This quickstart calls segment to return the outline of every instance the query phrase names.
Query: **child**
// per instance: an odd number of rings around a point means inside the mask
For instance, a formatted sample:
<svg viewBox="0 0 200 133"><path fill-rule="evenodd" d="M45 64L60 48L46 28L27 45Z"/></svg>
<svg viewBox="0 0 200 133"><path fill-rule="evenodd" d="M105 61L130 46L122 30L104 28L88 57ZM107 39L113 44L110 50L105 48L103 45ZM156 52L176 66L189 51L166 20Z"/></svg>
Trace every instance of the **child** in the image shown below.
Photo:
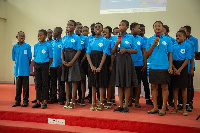
<svg viewBox="0 0 200 133"><path fill-rule="evenodd" d="M163 25L163 33L164 33L166 37L170 38L172 42L172 44L177 40L168 35L170 31L169 32L169 27L167 25Z"/></svg>
<svg viewBox="0 0 200 133"><path fill-rule="evenodd" d="M88 38L82 34L83 28L81 23L80 22L78 23L77 21L77 25L75 31L77 36L78 35L80 37L81 41L81 46L82 48L81 53L79 57L80 66L81 78L81 82L79 82L78 89L79 92L77 93L81 93L79 95L79 101L81 104L79 105L84 106L85 106L85 99L86 83L86 77L88 69L88 63L86 59L86 50L88 43Z"/></svg>
<svg viewBox="0 0 200 133"><path fill-rule="evenodd" d="M47 32L47 41L50 45L51 44L53 43L53 37L52 39L53 35L53 31L50 29L48 29Z"/></svg>
<svg viewBox="0 0 200 133"><path fill-rule="evenodd" d="M92 105L90 109L92 111L94 111L96 107L96 91L97 87L100 88L100 102L98 108L97 106L97 111L102 111L104 107L103 103L104 93L105 88L109 87L108 86L108 73L106 64L105 60L108 53L108 50L107 45L108 47L107 41L101 34L103 27L104 26L100 23L96 23L94 29L95 34L95 38L91 41L89 42L86 53L87 53L86 56L90 66L88 73L88 75L90 79L89 83L92 88Z"/></svg>
<svg viewBox="0 0 200 133"><path fill-rule="evenodd" d="M160 116L162 116L166 114L165 109L166 111L166 105L168 97L168 84L170 80L170 75L168 75L173 73L172 68L172 47L171 40L164 35L163 32L163 23L160 21L156 21L153 25L154 32L156 33L156 34L148 39L146 48L147 50L145 53L147 57L151 56L150 64L149 69L150 67L149 74L149 82L151 83L152 95L154 107L152 110L147 112L148 114L152 114L159 113ZM158 110L157 103L157 99L158 91L157 93L158 88L158 84L161 84L162 90L163 99L163 103L162 108L160 112Z"/></svg>
<svg viewBox="0 0 200 133"><path fill-rule="evenodd" d="M17 44L13 46L12 53L12 60L15 61L14 69L14 73L16 78L16 96L15 98L16 102L11 106L13 107L20 106L22 90L22 86L23 88L23 105L22 103L21 107L26 107L28 106L29 90L29 83L30 69L31 57L32 59L31 47L28 43L27 45L24 41L25 39L25 34L23 31L19 31L16 37L18 39L18 43Z"/></svg>
<svg viewBox="0 0 200 133"><path fill-rule="evenodd" d="M50 72L51 82L50 93L51 91L50 99L49 103L57 103L57 79L58 81L58 87L59 101L60 105L64 105L65 97L65 88L64 83L65 82L61 81L62 67L61 50L63 46L61 35L62 33L62 28L60 27L56 27L53 34L54 40L52 44L53 54L53 61L50 67Z"/></svg>
<svg viewBox="0 0 200 133"><path fill-rule="evenodd" d="M146 104L150 105L154 105L153 104L150 98L150 93L149 82L147 78L147 69L143 72L142 76L142 80L144 88L145 94ZM145 32L145 28L144 24L140 24L140 35L143 39L143 40L146 47L147 40L148 38L144 36Z"/></svg>
<svg viewBox="0 0 200 133"><path fill-rule="evenodd" d="M140 32L140 25L137 23L133 23L130 25L131 35L133 35L133 36L135 40L137 45L136 45L138 53L136 54L131 54L131 56L133 60L137 76L138 81L138 85L135 89L134 87L135 93L135 106L136 108L140 108L141 107L139 103L140 96L141 92L141 85L142 73L146 70L147 66L147 60L144 55L144 54L146 50L146 45L144 43L143 38L139 36ZM132 88L130 93L130 97L129 106L132 106L132 100L133 92L133 88Z"/></svg>
<svg viewBox="0 0 200 133"><path fill-rule="evenodd" d="M116 45L115 43L112 50L112 54L115 54L116 52L116 85L118 88L119 102L120 106L118 108L114 109L114 112L119 112L123 111L123 113L127 113L129 112L128 105L130 94L130 87L136 87L137 85L137 77L131 56L131 54L137 54L137 51L135 45L134 46L135 41L132 35L130 35L126 32L129 27L129 22L126 20L122 20L119 25L120 32L121 38L117 39L117 35L116 37L115 35L113 40L116 41ZM123 91L125 91L125 106L123 109Z"/></svg>
<svg viewBox="0 0 200 133"><path fill-rule="evenodd" d="M177 106L178 94L179 89L180 87L182 91L183 101L183 115L185 116L189 115L188 114L186 110L187 95L188 79L188 67L187 65L189 61L191 58L191 53L190 44L189 44L185 42L186 38L186 34L185 31L181 30L179 30L176 34L176 41L178 41L173 44L173 66L174 74L172 78L172 84L174 88L174 108L171 114L174 114L178 112Z"/></svg>
<svg viewBox="0 0 200 133"><path fill-rule="evenodd" d="M89 31L89 27L85 26L82 28L82 34L87 37L88 37Z"/></svg>
<svg viewBox="0 0 200 133"><path fill-rule="evenodd" d="M37 103L36 103L31 107L33 108L37 108L41 107L43 109L47 108L47 103L49 90L48 85L48 79L50 68L50 66L53 60L53 54L51 45L47 42L45 41L47 36L47 31L42 29L43 30L39 30L38 35L38 43L34 45L34 61L35 69L36 87L36 95ZM41 106L40 102L41 100L41 95L44 101L42 107Z"/></svg>
<svg viewBox="0 0 200 133"><path fill-rule="evenodd" d="M63 46L61 55L63 64L62 71L62 81L66 81L66 96L67 100L65 106L64 105L65 110L66 108L73 109L75 104L75 100L77 93L78 81L82 80L81 79L79 62L78 61L79 56L81 52L81 41L80 39L74 32L76 26L76 22L73 20L69 20L67 24L68 32L69 32L67 36L63 39L64 46ZM73 86L73 93L71 103L70 100L70 82L72 82Z"/></svg>
<svg viewBox="0 0 200 133"><path fill-rule="evenodd" d="M118 34L120 31L118 27L115 27L113 30L112 34L114 35L118 35Z"/></svg>

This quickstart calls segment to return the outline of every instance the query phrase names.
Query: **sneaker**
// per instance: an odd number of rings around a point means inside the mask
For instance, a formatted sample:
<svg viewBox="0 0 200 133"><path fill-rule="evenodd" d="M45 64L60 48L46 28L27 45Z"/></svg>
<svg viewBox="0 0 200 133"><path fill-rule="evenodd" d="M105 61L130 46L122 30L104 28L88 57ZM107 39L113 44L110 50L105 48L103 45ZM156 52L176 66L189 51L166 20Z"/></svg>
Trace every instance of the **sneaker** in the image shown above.
<svg viewBox="0 0 200 133"><path fill-rule="evenodd" d="M81 106L85 106L85 100L81 99L80 107Z"/></svg>
<svg viewBox="0 0 200 133"><path fill-rule="evenodd" d="M153 103L151 99L147 99L149 100L146 100L146 104L149 105L153 105Z"/></svg>
<svg viewBox="0 0 200 133"><path fill-rule="evenodd" d="M99 103L98 108L97 106L96 111L102 111L104 108L104 104L103 103Z"/></svg>
<svg viewBox="0 0 200 133"><path fill-rule="evenodd" d="M69 102L66 101L66 103L64 107L62 108L67 109L68 109L69 105Z"/></svg>
<svg viewBox="0 0 200 133"><path fill-rule="evenodd" d="M70 105L69 103L68 109L74 109L75 105L75 103L71 102L70 101Z"/></svg>
<svg viewBox="0 0 200 133"><path fill-rule="evenodd" d="M37 108L41 107L41 104L36 103L31 107L33 108Z"/></svg>
<svg viewBox="0 0 200 133"><path fill-rule="evenodd" d="M25 100L21 106L22 107L27 107L28 106L28 102L26 101L25 103Z"/></svg>
<svg viewBox="0 0 200 133"><path fill-rule="evenodd" d="M191 112L192 112L192 110L190 106L188 104L186 107L186 111Z"/></svg>
<svg viewBox="0 0 200 133"><path fill-rule="evenodd" d="M129 109L126 107L124 107L123 112L124 113L129 113Z"/></svg>
<svg viewBox="0 0 200 133"><path fill-rule="evenodd" d="M45 103L44 102L41 108L43 109L47 108L47 104Z"/></svg>
<svg viewBox="0 0 200 133"><path fill-rule="evenodd" d="M183 109L183 105L182 104L178 104L177 107L178 110L182 110Z"/></svg>
<svg viewBox="0 0 200 133"><path fill-rule="evenodd" d="M119 107L113 110L113 112L122 112L123 111L123 107L122 109L119 105Z"/></svg>
<svg viewBox="0 0 200 133"><path fill-rule="evenodd" d="M109 109L110 109L112 104L110 103L112 102L108 102L104 104L104 108Z"/></svg>
<svg viewBox="0 0 200 133"><path fill-rule="evenodd" d="M20 102L17 102L17 101L11 106L13 107L20 106Z"/></svg>

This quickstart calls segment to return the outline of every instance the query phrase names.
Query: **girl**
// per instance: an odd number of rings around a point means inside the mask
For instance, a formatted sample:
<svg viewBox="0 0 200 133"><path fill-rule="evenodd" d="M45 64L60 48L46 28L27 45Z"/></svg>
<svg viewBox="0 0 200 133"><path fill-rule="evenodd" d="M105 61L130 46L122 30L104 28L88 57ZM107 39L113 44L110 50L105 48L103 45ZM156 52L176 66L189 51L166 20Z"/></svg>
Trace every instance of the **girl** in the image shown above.
<svg viewBox="0 0 200 133"><path fill-rule="evenodd" d="M185 42L186 38L186 34L185 31L181 30L179 30L176 34L176 41L173 46L173 66L174 74L172 78L172 84L174 88L174 108L171 114L174 114L178 112L177 106L178 92L180 87L182 89L183 105L183 115L185 116L189 115L188 114L186 110L187 95L188 79L187 73L188 67L187 65L189 61L191 58L191 53L190 44L189 44Z"/></svg>
<svg viewBox="0 0 200 133"><path fill-rule="evenodd" d="M129 112L128 105L130 94L130 87L136 87L137 85L137 77L131 56L131 54L137 54L137 51L135 46L134 43L135 42L133 36L128 34L126 31L127 30L129 26L129 22L126 20L122 20L119 25L120 32L121 38L117 39L117 37L116 35L114 40L117 40L112 50L112 54L115 54L117 50L116 59L116 85L118 88L119 102L120 106L118 108L114 109L114 112L119 112L124 111L122 112L127 113ZM123 88L125 91L125 108L123 108Z"/></svg>
<svg viewBox="0 0 200 133"><path fill-rule="evenodd" d="M147 50L145 53L147 57L151 56L150 64L149 69L150 67L149 74L149 82L151 83L152 95L154 107L152 110L147 112L148 114L152 114L159 113L160 116L162 116L166 114L165 109L166 111L166 105L168 97L168 84L170 80L170 75L168 75L173 73L172 68L172 46L171 42L163 33L163 23L160 21L156 21L153 25L154 31L156 34L148 39L146 48ZM157 93L158 88L158 84L161 84L162 89L163 103L162 108L160 112L158 110L157 103L157 99L158 91Z"/></svg>
<svg viewBox="0 0 200 133"><path fill-rule="evenodd" d="M63 42L63 46L61 55L63 64L62 71L62 81L66 81L66 96L67 100L65 105L64 108L67 109L65 108L73 109L75 104L75 100L77 93L78 81L82 80L81 79L79 61L78 63L78 58L81 52L82 47L81 46L81 42L80 37L75 34L74 31L76 26L76 22L73 20L69 20L67 24L67 28L69 33L64 37ZM72 99L71 103L70 101L69 96L70 98L70 82L72 82L73 86L73 92Z"/></svg>
<svg viewBox="0 0 200 133"><path fill-rule="evenodd" d="M93 41L89 41L89 42L86 53L87 53L86 56L90 66L88 73L89 79L89 86L92 86L92 105L90 109L92 111L94 111L96 107L96 89L97 87L100 88L100 101L99 105L96 110L98 111L102 111L104 107L103 102L105 88L107 88L108 84L108 72L106 67L107 67L105 62L108 51L107 45L107 41L101 34L103 27L104 26L100 23L96 23L94 29L95 35L95 39L94 37Z"/></svg>

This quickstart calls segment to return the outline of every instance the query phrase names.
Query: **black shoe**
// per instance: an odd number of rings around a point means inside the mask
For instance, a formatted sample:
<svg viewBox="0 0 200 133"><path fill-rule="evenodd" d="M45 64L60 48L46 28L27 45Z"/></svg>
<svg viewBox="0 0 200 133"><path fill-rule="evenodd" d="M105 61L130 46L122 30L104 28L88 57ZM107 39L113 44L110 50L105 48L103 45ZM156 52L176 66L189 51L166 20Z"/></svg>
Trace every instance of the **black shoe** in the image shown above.
<svg viewBox="0 0 200 133"><path fill-rule="evenodd" d="M170 102L169 105L172 107L174 107L174 102Z"/></svg>
<svg viewBox="0 0 200 133"><path fill-rule="evenodd" d="M32 103L36 103L37 101L37 99L36 99L32 101Z"/></svg>
<svg viewBox="0 0 200 133"><path fill-rule="evenodd" d="M59 101L60 106L61 105L64 105L65 104L64 101Z"/></svg>
<svg viewBox="0 0 200 133"><path fill-rule="evenodd" d="M158 112L159 116L163 116L166 115L166 112L164 113L159 112L159 114Z"/></svg>
<svg viewBox="0 0 200 133"><path fill-rule="evenodd" d="M126 107L124 107L123 112L124 113L129 113L129 109Z"/></svg>
<svg viewBox="0 0 200 133"><path fill-rule="evenodd" d="M177 105L177 109L180 110L184 109L183 108L183 105L179 105L181 104Z"/></svg>
<svg viewBox="0 0 200 133"><path fill-rule="evenodd" d="M115 109L114 108L113 112L122 112L123 110L123 108L119 107Z"/></svg>
<svg viewBox="0 0 200 133"><path fill-rule="evenodd" d="M20 102L16 102L11 106L13 107L20 106Z"/></svg>
<svg viewBox="0 0 200 133"><path fill-rule="evenodd" d="M151 99L147 99L149 100L146 100L146 104L149 105L153 105L153 103Z"/></svg>
<svg viewBox="0 0 200 133"><path fill-rule="evenodd" d="M192 111L191 107L187 105L186 107L186 111L191 112L192 112Z"/></svg>
<svg viewBox="0 0 200 133"><path fill-rule="evenodd" d="M41 107L41 104L36 103L31 107L33 108L37 108Z"/></svg>
<svg viewBox="0 0 200 133"><path fill-rule="evenodd" d="M43 109L47 108L47 104L45 103L44 102L41 108Z"/></svg>
<svg viewBox="0 0 200 133"><path fill-rule="evenodd" d="M159 113L159 110L155 111L154 112L152 111L148 111L147 114L154 114Z"/></svg>
<svg viewBox="0 0 200 133"><path fill-rule="evenodd" d="M24 103L20 106L23 107L27 107L28 106L28 102L22 102Z"/></svg>

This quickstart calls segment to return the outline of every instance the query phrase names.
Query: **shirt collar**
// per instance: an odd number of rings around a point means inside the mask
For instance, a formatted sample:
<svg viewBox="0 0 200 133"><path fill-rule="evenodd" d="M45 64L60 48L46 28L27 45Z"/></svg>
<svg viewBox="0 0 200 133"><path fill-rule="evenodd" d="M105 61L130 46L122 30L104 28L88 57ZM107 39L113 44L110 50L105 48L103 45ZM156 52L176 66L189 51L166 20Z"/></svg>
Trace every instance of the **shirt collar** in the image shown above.
<svg viewBox="0 0 200 133"><path fill-rule="evenodd" d="M165 34L163 34L159 37L161 38L166 37ZM156 34L154 34L154 37L156 37Z"/></svg>
<svg viewBox="0 0 200 133"><path fill-rule="evenodd" d="M23 42L21 46L25 44L25 42ZM20 46L18 41L17 44L19 46Z"/></svg>

